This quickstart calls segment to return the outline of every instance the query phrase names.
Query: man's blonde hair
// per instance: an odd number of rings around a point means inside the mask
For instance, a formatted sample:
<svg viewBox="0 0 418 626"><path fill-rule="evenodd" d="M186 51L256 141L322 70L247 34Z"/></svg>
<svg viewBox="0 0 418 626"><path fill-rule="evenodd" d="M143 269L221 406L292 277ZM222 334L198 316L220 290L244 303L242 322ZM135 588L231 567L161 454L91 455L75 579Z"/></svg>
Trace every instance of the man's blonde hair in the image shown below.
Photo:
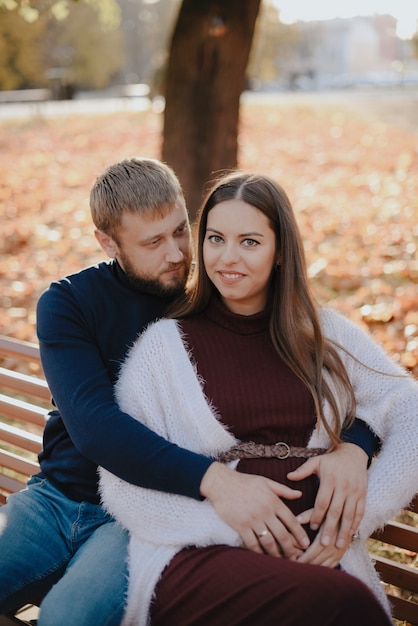
<svg viewBox="0 0 418 626"><path fill-rule="evenodd" d="M121 221L123 212L156 214L163 216L171 206L179 197L183 198L183 194L179 180L171 168L158 160L148 158L132 157L111 165L103 173L99 174L90 192L90 206L92 218L96 227L110 236L114 236Z"/></svg>

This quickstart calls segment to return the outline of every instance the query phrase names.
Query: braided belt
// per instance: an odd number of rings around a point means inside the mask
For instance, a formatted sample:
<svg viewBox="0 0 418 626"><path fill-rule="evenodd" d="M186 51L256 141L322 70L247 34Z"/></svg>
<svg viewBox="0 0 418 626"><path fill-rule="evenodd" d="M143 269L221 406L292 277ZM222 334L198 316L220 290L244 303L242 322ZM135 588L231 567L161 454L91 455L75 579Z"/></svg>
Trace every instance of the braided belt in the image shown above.
<svg viewBox="0 0 418 626"><path fill-rule="evenodd" d="M251 441L249 442L243 442L231 448L227 451L219 454L217 458L221 462L227 462L238 459L253 458L275 458L282 460L292 457L307 458L323 454L327 451L325 448L310 448L290 446L284 442L280 442L270 445L258 444Z"/></svg>

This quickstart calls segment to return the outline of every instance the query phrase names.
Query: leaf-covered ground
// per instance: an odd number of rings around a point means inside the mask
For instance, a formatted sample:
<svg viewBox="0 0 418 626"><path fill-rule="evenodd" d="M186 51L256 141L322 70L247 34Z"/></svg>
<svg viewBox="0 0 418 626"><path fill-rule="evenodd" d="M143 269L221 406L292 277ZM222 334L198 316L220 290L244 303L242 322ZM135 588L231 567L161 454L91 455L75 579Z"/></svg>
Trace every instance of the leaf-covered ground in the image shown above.
<svg viewBox="0 0 418 626"><path fill-rule="evenodd" d="M270 174L285 187L293 203L304 238L314 290L320 301L330 303L352 319L368 328L389 353L418 375L418 95L409 92L395 97L372 94L366 97L347 94L341 98L304 94L244 102L241 116L240 167ZM88 204L89 190L97 174L110 163L133 154L155 157L160 155L162 115L151 111L137 113L126 112L97 115L78 114L52 118L33 117L23 120L0 120L0 217L1 221L0 258L1 294L0 333L31 341L35 340L35 305L40 293L52 280L103 258L94 237Z"/></svg>

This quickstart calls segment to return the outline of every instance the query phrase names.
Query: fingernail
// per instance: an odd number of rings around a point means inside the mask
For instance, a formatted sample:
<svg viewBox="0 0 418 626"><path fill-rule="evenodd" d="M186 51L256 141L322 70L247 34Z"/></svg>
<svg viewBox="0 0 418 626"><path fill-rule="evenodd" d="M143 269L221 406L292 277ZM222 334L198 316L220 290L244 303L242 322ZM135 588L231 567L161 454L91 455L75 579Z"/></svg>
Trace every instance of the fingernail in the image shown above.
<svg viewBox="0 0 418 626"><path fill-rule="evenodd" d="M303 547L308 547L310 544L309 537L308 539L307 537L303 539L302 542Z"/></svg>
<svg viewBox="0 0 418 626"><path fill-rule="evenodd" d="M325 536L321 538L321 544L324 546L329 546L330 544L330 538L329 536Z"/></svg>
<svg viewBox="0 0 418 626"><path fill-rule="evenodd" d="M336 546L341 549L342 548L345 546L345 542L344 539L338 539Z"/></svg>
<svg viewBox="0 0 418 626"><path fill-rule="evenodd" d="M318 524L314 523L310 525L311 530L315 531L318 530L319 526Z"/></svg>

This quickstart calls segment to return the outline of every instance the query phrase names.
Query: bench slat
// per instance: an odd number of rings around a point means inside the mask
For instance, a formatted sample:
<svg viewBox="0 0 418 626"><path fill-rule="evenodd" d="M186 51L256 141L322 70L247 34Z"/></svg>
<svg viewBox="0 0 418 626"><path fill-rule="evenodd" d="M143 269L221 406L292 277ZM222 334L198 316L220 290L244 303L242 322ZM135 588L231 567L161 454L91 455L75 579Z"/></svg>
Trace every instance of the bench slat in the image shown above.
<svg viewBox="0 0 418 626"><path fill-rule="evenodd" d="M4 394L0 394L0 413L12 419L29 423L44 427L48 410L18 399L12 398Z"/></svg>
<svg viewBox="0 0 418 626"><path fill-rule="evenodd" d="M379 556L373 555L373 559L377 570L381 575L384 581L393 585L410 591L414 593L418 593L418 573L417 569L400 563L395 562L387 558ZM418 604L417 606L417 613L418 611Z"/></svg>
<svg viewBox="0 0 418 626"><path fill-rule="evenodd" d="M398 597L388 593L388 598L393 610L394 615L398 620L406 622L412 626L418 626L418 605L403 598Z"/></svg>
<svg viewBox="0 0 418 626"><path fill-rule="evenodd" d="M17 393L37 398L43 400L50 401L51 395L47 384L45 380L0 367L0 387L4 387Z"/></svg>
<svg viewBox="0 0 418 626"><path fill-rule="evenodd" d="M373 534L371 538L415 552L418 552L418 528L409 525L394 521L390 521L384 528L382 531Z"/></svg>
<svg viewBox="0 0 418 626"><path fill-rule="evenodd" d="M0 450L0 465L6 468L22 474L27 477L39 471L39 467L38 463L29 459L23 458L11 452L1 449Z"/></svg>
<svg viewBox="0 0 418 626"><path fill-rule="evenodd" d="M39 346L34 343L23 341L0 335L0 353L5 356L9 356L18 357L25 360L40 363Z"/></svg>
<svg viewBox="0 0 418 626"><path fill-rule="evenodd" d="M20 481L4 474L0 474L0 505L6 503L6 495L14 493L19 491L25 487L26 481Z"/></svg>
<svg viewBox="0 0 418 626"><path fill-rule="evenodd" d="M8 444L13 445L37 454L39 453L42 447L42 436L27 431L4 423L0 423L0 441Z"/></svg>

